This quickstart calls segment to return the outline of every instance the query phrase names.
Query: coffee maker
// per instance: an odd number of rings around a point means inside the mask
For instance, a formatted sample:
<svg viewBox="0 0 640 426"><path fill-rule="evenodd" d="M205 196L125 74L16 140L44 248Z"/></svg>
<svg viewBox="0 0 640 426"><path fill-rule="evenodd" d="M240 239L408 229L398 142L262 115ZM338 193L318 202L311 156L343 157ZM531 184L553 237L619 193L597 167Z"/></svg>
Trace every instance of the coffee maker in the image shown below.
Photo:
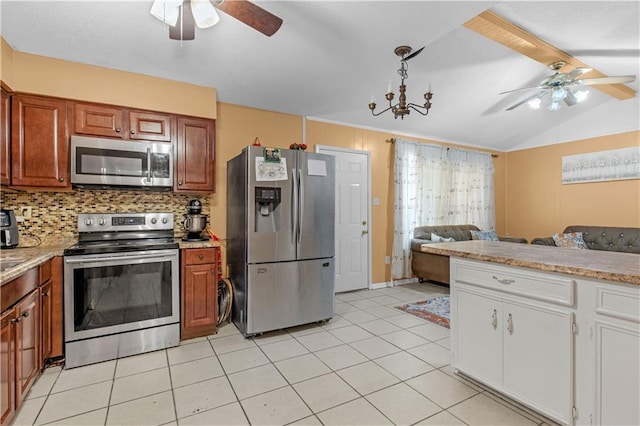
<svg viewBox="0 0 640 426"><path fill-rule="evenodd" d="M19 242L19 236L16 218L14 211L10 210L2 209L0 211L0 248L13 248L18 246Z"/></svg>
<svg viewBox="0 0 640 426"><path fill-rule="evenodd" d="M187 231L187 235L183 237L182 241L189 241L193 242L200 241L205 241L209 239L207 235L202 235L202 231L207 227L207 216L202 214L202 205L201 201L197 199L194 199L189 201L187 208L187 214L184 215L183 228Z"/></svg>

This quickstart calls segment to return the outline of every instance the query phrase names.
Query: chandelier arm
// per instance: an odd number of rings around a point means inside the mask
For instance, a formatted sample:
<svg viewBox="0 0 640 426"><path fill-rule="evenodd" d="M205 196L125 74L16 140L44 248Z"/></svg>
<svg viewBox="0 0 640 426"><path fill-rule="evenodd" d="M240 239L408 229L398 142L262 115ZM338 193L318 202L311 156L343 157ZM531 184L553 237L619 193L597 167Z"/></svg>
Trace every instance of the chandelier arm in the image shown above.
<svg viewBox="0 0 640 426"><path fill-rule="evenodd" d="M423 106L411 103L410 103L406 105L419 113L424 116L425 116L429 113L429 109L427 109ZM422 110L426 110L425 111L423 114Z"/></svg>
<svg viewBox="0 0 640 426"><path fill-rule="evenodd" d="M374 110L371 110L373 116L378 116L382 114L387 111L391 110L394 107L398 105L396 104L395 106L391 105L382 111L375 113Z"/></svg>

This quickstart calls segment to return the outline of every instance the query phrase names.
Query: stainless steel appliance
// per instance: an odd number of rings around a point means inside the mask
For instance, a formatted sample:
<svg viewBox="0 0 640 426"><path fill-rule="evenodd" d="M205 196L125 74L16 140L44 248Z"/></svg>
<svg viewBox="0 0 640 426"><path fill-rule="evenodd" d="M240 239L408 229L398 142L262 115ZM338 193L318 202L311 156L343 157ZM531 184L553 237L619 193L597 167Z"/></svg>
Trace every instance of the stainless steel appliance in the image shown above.
<svg viewBox="0 0 640 426"><path fill-rule="evenodd" d="M0 248L13 248L18 246L19 242L19 235L16 218L14 211L5 209L0 209Z"/></svg>
<svg viewBox="0 0 640 426"><path fill-rule="evenodd" d="M183 239L183 241L204 241L210 238L202 235L202 231L207 227L207 216L202 214L201 215L202 208L202 204L200 200L195 199L189 201L187 208L188 214L184 215L183 227L188 233Z"/></svg>
<svg viewBox="0 0 640 426"><path fill-rule="evenodd" d="M170 190L173 186L173 147L171 143L149 142L137 141L133 142L101 138L78 136L73 135L71 139L71 184L77 187L131 188L165 190Z"/></svg>
<svg viewBox="0 0 640 426"><path fill-rule="evenodd" d="M64 299L66 368L70 368L178 345L180 336L179 271L178 245L173 238L173 213L147 213L97 214L78 214L79 243L64 251Z"/></svg>
<svg viewBox="0 0 640 426"><path fill-rule="evenodd" d="M295 150L282 150L251 146L244 149L241 154L227 162L227 251L229 276L233 282L234 298L232 319L245 337L282 328L331 319L334 313L335 245L334 229L335 168L334 157Z"/></svg>

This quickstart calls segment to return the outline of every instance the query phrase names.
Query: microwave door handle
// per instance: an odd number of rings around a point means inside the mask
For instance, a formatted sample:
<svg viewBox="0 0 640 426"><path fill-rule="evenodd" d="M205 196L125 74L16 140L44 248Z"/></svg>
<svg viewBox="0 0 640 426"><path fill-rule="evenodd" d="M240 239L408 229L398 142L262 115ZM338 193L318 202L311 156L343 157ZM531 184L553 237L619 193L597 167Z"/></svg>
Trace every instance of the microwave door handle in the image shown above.
<svg viewBox="0 0 640 426"><path fill-rule="evenodd" d="M147 147L147 182L148 184L152 184L151 164L151 148L149 147Z"/></svg>
<svg viewBox="0 0 640 426"><path fill-rule="evenodd" d="M9 230L4 230L5 239L5 243L8 245L10 245L12 243L11 238L11 234Z"/></svg>

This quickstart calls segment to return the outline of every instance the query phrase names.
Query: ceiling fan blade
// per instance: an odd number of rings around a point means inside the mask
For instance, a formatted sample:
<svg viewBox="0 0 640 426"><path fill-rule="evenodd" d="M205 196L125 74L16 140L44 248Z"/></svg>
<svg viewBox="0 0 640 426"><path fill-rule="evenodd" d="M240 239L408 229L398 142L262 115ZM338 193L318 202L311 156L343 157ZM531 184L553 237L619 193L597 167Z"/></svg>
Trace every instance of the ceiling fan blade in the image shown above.
<svg viewBox="0 0 640 426"><path fill-rule="evenodd" d="M403 61L406 61L420 54L425 47L422 47L413 53L409 55L405 58L404 57Z"/></svg>
<svg viewBox="0 0 640 426"><path fill-rule="evenodd" d="M568 79L570 80L574 80L583 74L593 70L592 69L587 67L578 67L580 68L575 68L574 70L567 74Z"/></svg>
<svg viewBox="0 0 640 426"><path fill-rule="evenodd" d="M597 78L590 78L577 80L576 82L582 85L592 85L611 84L626 83L633 82L637 78L633 75L627 75L625 76L616 76Z"/></svg>
<svg viewBox="0 0 640 426"><path fill-rule="evenodd" d="M229 0L223 1L217 0L213 0L213 4L220 10L260 32L267 36L271 36L277 32L283 23L283 20L249 1L245 0Z"/></svg>
<svg viewBox="0 0 640 426"><path fill-rule="evenodd" d="M552 45L502 17L492 12L487 10L463 24L467 28L515 51L547 66L562 59L568 65L579 68L589 66L568 53ZM636 91L629 87L622 84L603 84L596 89L618 99L629 99L636 96ZM590 73L590 77L608 77L594 68Z"/></svg>
<svg viewBox="0 0 640 426"><path fill-rule="evenodd" d="M522 105L523 104L528 102L536 98L541 97L543 96L545 92L541 91L537 93L529 97L528 97L521 101L513 105L506 109L506 111L510 111Z"/></svg>
<svg viewBox="0 0 640 426"><path fill-rule="evenodd" d="M191 9L190 1L184 1L182 4L176 25L172 27L169 27L169 37L173 40L195 40L195 21Z"/></svg>
<svg viewBox="0 0 640 426"><path fill-rule="evenodd" d="M546 88L545 86L539 85L540 86L528 87L515 89L498 93L501 95L509 93L527 90L542 89Z"/></svg>

